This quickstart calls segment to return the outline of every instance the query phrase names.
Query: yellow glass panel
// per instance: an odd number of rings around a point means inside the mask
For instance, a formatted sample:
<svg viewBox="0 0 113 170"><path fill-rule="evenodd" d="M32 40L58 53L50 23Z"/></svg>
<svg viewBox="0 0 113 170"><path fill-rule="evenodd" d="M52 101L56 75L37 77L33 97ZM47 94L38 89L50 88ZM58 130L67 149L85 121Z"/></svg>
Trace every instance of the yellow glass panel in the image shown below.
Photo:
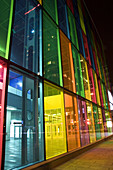
<svg viewBox="0 0 113 170"><path fill-rule="evenodd" d="M108 135L112 134L112 119L109 111L105 111L106 124L108 133L107 135L110 136Z"/></svg>
<svg viewBox="0 0 113 170"><path fill-rule="evenodd" d="M96 72L95 74L94 70L91 71L93 71L93 75L95 87L96 97L98 106L99 105L101 105L100 101L99 90L98 86Z"/></svg>
<svg viewBox="0 0 113 170"><path fill-rule="evenodd" d="M78 8L80 20L81 27L85 34L86 36L86 32L84 22L82 11L79 5L78 4Z"/></svg>
<svg viewBox="0 0 113 170"><path fill-rule="evenodd" d="M55 88L57 87L50 84L45 83L44 86L44 105L45 123L45 136L46 154L46 159L48 159L54 157L63 153L67 152L66 141L65 119L64 104L63 92L58 88Z"/></svg>
<svg viewBox="0 0 113 170"><path fill-rule="evenodd" d="M96 56L97 63L99 74L99 75L102 80L101 70L100 72L100 67L99 62L97 54ZM96 53L95 52L95 54L96 54Z"/></svg>
<svg viewBox="0 0 113 170"><path fill-rule="evenodd" d="M101 138L104 138L105 137L104 133L104 129L103 122L102 112L101 108L98 108L98 114L99 122L100 126Z"/></svg>
<svg viewBox="0 0 113 170"><path fill-rule="evenodd" d="M41 5L42 5L42 0L37 0Z"/></svg>
<svg viewBox="0 0 113 170"><path fill-rule="evenodd" d="M95 128L94 124L94 120L93 111L92 104L91 104L88 102L86 102L87 112L87 122L89 130L90 142L91 143L95 142L96 140Z"/></svg>
<svg viewBox="0 0 113 170"><path fill-rule="evenodd" d="M84 58L80 55L80 59L82 71L83 79L84 86L85 94L86 99L91 100L91 96L90 87L89 80L88 71L87 64Z"/></svg>

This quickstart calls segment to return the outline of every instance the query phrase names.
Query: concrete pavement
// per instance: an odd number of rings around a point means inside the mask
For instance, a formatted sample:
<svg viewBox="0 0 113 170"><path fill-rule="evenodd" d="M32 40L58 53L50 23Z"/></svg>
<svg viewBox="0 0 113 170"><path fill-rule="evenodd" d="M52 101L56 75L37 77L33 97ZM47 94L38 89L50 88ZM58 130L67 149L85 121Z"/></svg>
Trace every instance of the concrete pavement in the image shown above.
<svg viewBox="0 0 113 170"><path fill-rule="evenodd" d="M112 138L100 144L86 152L77 157L72 159L61 165L53 169L54 170L113 170L113 136Z"/></svg>

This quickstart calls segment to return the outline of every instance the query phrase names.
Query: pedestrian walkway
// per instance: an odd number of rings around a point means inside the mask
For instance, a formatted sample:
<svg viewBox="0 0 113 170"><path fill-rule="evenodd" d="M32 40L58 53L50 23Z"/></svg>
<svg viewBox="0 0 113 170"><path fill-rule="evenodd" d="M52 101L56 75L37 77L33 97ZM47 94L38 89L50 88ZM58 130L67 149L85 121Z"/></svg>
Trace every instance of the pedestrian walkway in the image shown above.
<svg viewBox="0 0 113 170"><path fill-rule="evenodd" d="M61 165L53 169L54 170L113 170L113 136L112 138L100 144L86 152L77 157L72 159Z"/></svg>

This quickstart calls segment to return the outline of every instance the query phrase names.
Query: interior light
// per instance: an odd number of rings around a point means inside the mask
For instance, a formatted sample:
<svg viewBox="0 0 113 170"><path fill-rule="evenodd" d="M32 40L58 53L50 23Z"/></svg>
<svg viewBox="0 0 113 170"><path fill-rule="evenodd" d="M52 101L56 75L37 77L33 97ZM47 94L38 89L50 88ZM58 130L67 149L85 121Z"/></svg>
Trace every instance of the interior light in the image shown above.
<svg viewBox="0 0 113 170"><path fill-rule="evenodd" d="M34 33L35 32L33 28L31 31L31 33Z"/></svg>
<svg viewBox="0 0 113 170"><path fill-rule="evenodd" d="M2 68L3 67L0 63L0 68Z"/></svg>

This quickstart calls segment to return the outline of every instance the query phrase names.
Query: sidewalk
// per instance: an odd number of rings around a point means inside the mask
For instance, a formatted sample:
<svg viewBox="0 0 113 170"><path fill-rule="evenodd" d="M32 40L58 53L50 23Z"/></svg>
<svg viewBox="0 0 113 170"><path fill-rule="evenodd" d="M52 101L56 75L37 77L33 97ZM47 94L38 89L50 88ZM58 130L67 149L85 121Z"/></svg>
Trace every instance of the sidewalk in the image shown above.
<svg viewBox="0 0 113 170"><path fill-rule="evenodd" d="M72 159L69 161L53 169L54 170L113 170L113 136L112 138L98 145L92 149L91 149L88 151L73 159Z"/></svg>

